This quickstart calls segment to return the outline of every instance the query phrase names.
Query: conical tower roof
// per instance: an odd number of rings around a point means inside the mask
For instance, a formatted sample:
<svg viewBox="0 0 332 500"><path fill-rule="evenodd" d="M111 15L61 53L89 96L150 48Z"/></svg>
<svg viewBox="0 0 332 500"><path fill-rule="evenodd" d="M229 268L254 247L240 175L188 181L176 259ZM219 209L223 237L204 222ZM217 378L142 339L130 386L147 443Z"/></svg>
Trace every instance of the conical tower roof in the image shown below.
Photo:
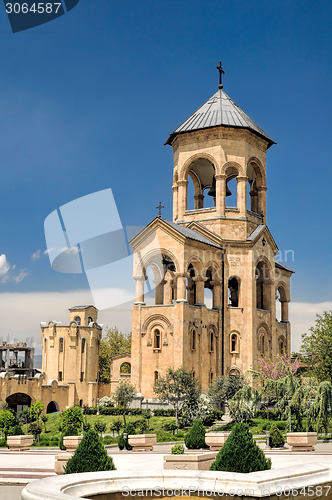
<svg viewBox="0 0 332 500"><path fill-rule="evenodd" d="M249 130L265 140L269 143L269 147L275 143L221 88L218 91L185 121L170 135L166 142L169 146L176 135L188 132L216 127L229 127L245 129Z"/></svg>

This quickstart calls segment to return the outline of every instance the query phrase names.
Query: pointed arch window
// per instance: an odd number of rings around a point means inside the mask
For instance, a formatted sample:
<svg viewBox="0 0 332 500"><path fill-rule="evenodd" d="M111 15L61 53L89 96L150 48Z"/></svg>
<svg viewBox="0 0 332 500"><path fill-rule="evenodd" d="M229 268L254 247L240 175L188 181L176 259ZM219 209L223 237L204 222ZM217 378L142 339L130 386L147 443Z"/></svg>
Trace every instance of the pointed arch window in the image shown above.
<svg viewBox="0 0 332 500"><path fill-rule="evenodd" d="M61 338L59 340L59 353L63 353L64 349L64 340L65 339Z"/></svg>
<svg viewBox="0 0 332 500"><path fill-rule="evenodd" d="M88 317L87 324L87 325L91 325L89 324L94 322L93 321L92 317Z"/></svg>
<svg viewBox="0 0 332 500"><path fill-rule="evenodd" d="M86 340L84 337L82 340L81 353L84 354L86 345Z"/></svg>

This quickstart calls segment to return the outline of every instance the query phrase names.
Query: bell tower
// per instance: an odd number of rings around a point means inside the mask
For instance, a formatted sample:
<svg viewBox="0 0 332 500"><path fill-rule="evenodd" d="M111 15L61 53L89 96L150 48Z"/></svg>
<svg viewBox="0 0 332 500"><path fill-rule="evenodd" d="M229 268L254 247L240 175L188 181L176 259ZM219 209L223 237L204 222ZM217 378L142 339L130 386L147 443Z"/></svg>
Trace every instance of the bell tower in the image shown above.
<svg viewBox="0 0 332 500"><path fill-rule="evenodd" d="M205 392L214 378L222 375L239 374L257 365L257 358L270 359L277 354L291 353L290 325L288 315L291 270L276 259L278 248L267 226L266 199L266 152L275 142L223 91L222 76L224 72L219 62L219 83L217 92L169 136L166 143L173 148L173 221L167 221L159 215L130 242L134 250L134 278L136 282L136 299L132 313L132 381L145 398L154 398L153 384L170 366L174 369L182 366L196 376ZM156 284L154 304L145 301L145 282L152 273ZM142 246L153 234L157 235L153 243ZM276 314L281 307L281 315Z"/></svg>
<svg viewBox="0 0 332 500"><path fill-rule="evenodd" d="M166 143L172 146L174 154L173 189L173 221L179 224L187 224L192 221L198 222L225 239L240 239L245 240L255 226L266 223L266 151L275 142L224 92L221 80L222 71L221 63L217 68L221 75L217 92L171 134ZM189 182L193 188L194 208L189 210L188 189ZM228 203L231 194L230 185L232 180L233 202ZM207 198L212 198L212 205L206 206Z"/></svg>

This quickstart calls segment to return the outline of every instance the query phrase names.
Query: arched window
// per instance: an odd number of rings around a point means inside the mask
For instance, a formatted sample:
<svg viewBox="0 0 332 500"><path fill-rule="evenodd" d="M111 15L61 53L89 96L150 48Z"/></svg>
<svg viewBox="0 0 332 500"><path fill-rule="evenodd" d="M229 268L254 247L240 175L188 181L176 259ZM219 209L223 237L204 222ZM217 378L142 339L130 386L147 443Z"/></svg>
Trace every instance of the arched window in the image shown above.
<svg viewBox="0 0 332 500"><path fill-rule="evenodd" d="M120 374L130 374L131 372L131 367L130 363L126 362L125 362L121 364L120 369Z"/></svg>
<svg viewBox="0 0 332 500"><path fill-rule="evenodd" d="M94 322L93 321L92 317L88 317L87 324L87 325L91 325L89 324Z"/></svg>
<svg viewBox="0 0 332 500"><path fill-rule="evenodd" d="M193 330L191 336L191 348L193 351L196 350L196 332L197 331Z"/></svg>
<svg viewBox="0 0 332 500"><path fill-rule="evenodd" d="M283 341L281 341L279 347L279 351L280 355L283 355L284 353L284 345Z"/></svg>
<svg viewBox="0 0 332 500"><path fill-rule="evenodd" d="M228 281L229 302L229 306L232 307L239 307L239 283L237 278L233 277L231 277Z"/></svg>
<svg viewBox="0 0 332 500"><path fill-rule="evenodd" d="M75 320L78 326L79 325L80 327L81 323L81 319L78 315L76 318L75 316Z"/></svg>
<svg viewBox="0 0 332 500"><path fill-rule="evenodd" d="M233 353L238 352L238 338L236 334L232 334L231 339L231 352Z"/></svg>
<svg viewBox="0 0 332 500"><path fill-rule="evenodd" d="M159 375L158 371L155 371L154 374L154 382L156 383L158 381Z"/></svg>
<svg viewBox="0 0 332 500"><path fill-rule="evenodd" d="M271 309L271 274L269 266L264 262L259 262L256 268L255 274L256 280L256 308L258 309L270 311Z"/></svg>
<svg viewBox="0 0 332 500"><path fill-rule="evenodd" d="M237 200L237 181L238 171L235 167L231 166L226 169L225 175L226 173L226 207L233 208L237 208L238 205Z"/></svg>
<svg viewBox="0 0 332 500"><path fill-rule="evenodd" d="M265 338L263 335L261 338L261 356L264 357L265 353Z"/></svg>
<svg viewBox="0 0 332 500"><path fill-rule="evenodd" d="M161 349L161 334L159 330L157 328L154 333L154 348L157 349Z"/></svg>
<svg viewBox="0 0 332 500"><path fill-rule="evenodd" d="M288 320L288 303L287 299L286 292L283 285L279 285L276 292L276 319L280 322L287 322Z"/></svg>
<svg viewBox="0 0 332 500"><path fill-rule="evenodd" d="M214 333L212 330L210 333L210 352L213 352L214 350Z"/></svg>
<svg viewBox="0 0 332 500"><path fill-rule="evenodd" d="M215 169L213 165L209 160L202 158L193 163L188 173L188 184L186 196L187 198L185 206L187 210L207 208L212 208L215 206L216 190Z"/></svg>
<svg viewBox="0 0 332 500"><path fill-rule="evenodd" d="M59 353L63 353L64 349L64 340L65 339L61 338L59 340Z"/></svg>
<svg viewBox="0 0 332 500"><path fill-rule="evenodd" d="M85 350L86 343L86 339L84 337L82 340L81 351L81 353L84 354Z"/></svg>
<svg viewBox="0 0 332 500"><path fill-rule="evenodd" d="M195 270L191 262L188 267L188 274L189 276L187 280L187 300L189 304L190 305L194 305L196 302L196 282L194 281L195 275Z"/></svg>
<svg viewBox="0 0 332 500"><path fill-rule="evenodd" d="M83 401L82 398L79 402L80 407L83 407Z"/></svg>

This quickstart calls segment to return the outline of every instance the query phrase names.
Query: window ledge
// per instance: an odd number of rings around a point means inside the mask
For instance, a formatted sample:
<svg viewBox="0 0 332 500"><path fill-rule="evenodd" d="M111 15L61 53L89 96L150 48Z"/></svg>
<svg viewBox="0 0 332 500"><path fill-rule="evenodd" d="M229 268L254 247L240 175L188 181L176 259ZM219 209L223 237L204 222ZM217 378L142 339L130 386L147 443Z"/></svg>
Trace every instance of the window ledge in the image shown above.
<svg viewBox="0 0 332 500"><path fill-rule="evenodd" d="M216 211L216 207L206 207L208 208L194 209L190 210L186 210L184 213L184 215L189 215L195 213L199 213L212 212Z"/></svg>
<svg viewBox="0 0 332 500"><path fill-rule="evenodd" d="M271 311L269 310L262 309L256 308L256 311L266 312L271 313Z"/></svg>
<svg viewBox="0 0 332 500"><path fill-rule="evenodd" d="M153 352L161 352L161 349L155 348L154 347Z"/></svg>

